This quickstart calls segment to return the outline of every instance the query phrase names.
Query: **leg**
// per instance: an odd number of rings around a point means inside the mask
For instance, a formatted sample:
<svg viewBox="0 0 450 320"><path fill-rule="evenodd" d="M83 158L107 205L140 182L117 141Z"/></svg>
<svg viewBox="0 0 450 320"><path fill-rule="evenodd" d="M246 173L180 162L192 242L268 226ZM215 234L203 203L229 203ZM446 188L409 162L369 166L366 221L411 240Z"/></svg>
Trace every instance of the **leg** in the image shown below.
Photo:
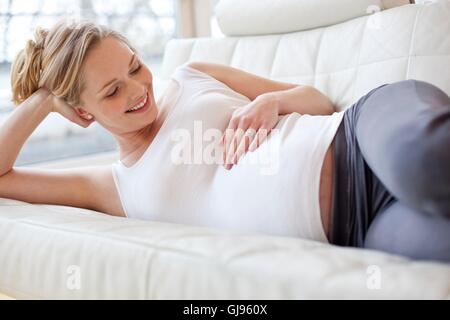
<svg viewBox="0 0 450 320"><path fill-rule="evenodd" d="M421 212L435 216L443 216L450 217L450 99L443 91L428 83L415 80L407 80L386 85L376 88L360 99L352 109L356 120L355 131L357 141L363 157L371 169L394 197L404 204Z"/></svg>
<svg viewBox="0 0 450 320"><path fill-rule="evenodd" d="M450 219L442 217L426 215L402 204L398 201L394 201L386 208L378 213L368 230L364 246L366 248L379 250L401 255L414 259L436 260L450 262Z"/></svg>

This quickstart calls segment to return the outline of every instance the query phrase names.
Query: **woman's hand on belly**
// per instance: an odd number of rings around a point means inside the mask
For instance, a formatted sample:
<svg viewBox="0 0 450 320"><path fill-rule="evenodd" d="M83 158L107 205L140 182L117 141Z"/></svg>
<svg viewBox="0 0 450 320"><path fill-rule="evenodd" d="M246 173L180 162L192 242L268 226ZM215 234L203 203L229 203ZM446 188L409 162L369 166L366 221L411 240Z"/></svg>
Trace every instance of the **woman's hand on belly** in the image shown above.
<svg viewBox="0 0 450 320"><path fill-rule="evenodd" d="M263 96L259 96L250 103L235 110L232 115L228 125L223 135L220 143L224 146L223 161L225 169L230 170L248 150L253 151L264 141L272 129L275 127L279 120L279 106L276 100Z"/></svg>

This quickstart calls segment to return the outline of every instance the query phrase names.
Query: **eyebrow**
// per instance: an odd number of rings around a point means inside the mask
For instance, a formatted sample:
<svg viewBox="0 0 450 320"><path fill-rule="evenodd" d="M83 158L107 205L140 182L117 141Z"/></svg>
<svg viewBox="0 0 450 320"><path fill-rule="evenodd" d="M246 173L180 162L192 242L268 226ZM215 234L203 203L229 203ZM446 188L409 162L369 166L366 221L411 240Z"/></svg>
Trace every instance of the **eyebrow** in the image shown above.
<svg viewBox="0 0 450 320"><path fill-rule="evenodd" d="M102 91L111 84L117 81L117 79L113 79L109 81L96 93L100 93ZM134 52L132 55L132 56L131 60L129 64L129 67L131 67L134 61L136 56Z"/></svg>

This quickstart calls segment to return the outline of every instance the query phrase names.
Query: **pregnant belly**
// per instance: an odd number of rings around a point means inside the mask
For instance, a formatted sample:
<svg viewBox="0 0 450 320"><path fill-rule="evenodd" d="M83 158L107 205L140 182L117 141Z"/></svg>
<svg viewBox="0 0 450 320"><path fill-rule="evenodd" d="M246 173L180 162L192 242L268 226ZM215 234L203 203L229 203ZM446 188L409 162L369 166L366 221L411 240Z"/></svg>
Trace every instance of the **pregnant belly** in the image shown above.
<svg viewBox="0 0 450 320"><path fill-rule="evenodd" d="M328 240L330 240L330 229L331 215L332 207L331 209L332 197L332 189L333 167L333 156L332 149L333 151L334 139L333 142L328 149L325 156L321 171L320 182L319 197L321 217L323 227Z"/></svg>

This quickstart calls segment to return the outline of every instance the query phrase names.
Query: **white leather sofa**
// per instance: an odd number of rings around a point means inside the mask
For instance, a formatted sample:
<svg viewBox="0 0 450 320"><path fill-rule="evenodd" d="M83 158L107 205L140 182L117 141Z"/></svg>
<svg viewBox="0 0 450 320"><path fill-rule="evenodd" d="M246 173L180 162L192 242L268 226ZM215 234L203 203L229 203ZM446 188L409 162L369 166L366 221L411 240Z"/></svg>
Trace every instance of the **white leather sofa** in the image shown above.
<svg viewBox="0 0 450 320"><path fill-rule="evenodd" d="M358 299L450 299L450 264L416 261L376 251L342 247L294 238L235 232L184 225L119 218L84 209L51 205L36 205L9 199L0 199L0 292L16 298L95 299ZM383 10L373 10L374 1L361 0L372 7L354 6L355 1L339 1L341 7L335 8L337 1L326 0L308 1L279 1L271 9L257 6L271 1L230 1L221 1L216 8L219 23L226 36L222 38L175 39L168 44L163 65L163 80L167 80L176 67L188 61L208 61L226 64L281 81L313 85L329 96L340 111L347 108L361 96L379 84L412 78L428 81L450 94L450 1L442 0L431 3L407 5Z"/></svg>

